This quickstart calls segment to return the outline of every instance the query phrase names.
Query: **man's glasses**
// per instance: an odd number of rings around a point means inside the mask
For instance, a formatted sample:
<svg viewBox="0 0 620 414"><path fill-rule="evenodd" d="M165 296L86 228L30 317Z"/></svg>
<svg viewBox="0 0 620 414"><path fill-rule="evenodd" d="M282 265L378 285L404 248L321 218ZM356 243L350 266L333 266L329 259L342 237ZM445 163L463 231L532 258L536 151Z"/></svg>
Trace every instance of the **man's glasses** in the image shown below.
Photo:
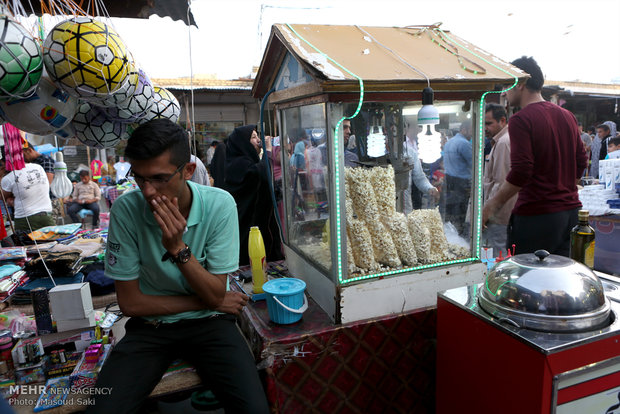
<svg viewBox="0 0 620 414"><path fill-rule="evenodd" d="M172 174L166 175L157 175L153 177L146 178L135 173L131 169L127 172L126 177L128 179L133 179L138 186L143 186L145 182L149 182L153 186L158 188L163 186L169 182L176 174L182 171L186 164L184 163L175 170Z"/></svg>

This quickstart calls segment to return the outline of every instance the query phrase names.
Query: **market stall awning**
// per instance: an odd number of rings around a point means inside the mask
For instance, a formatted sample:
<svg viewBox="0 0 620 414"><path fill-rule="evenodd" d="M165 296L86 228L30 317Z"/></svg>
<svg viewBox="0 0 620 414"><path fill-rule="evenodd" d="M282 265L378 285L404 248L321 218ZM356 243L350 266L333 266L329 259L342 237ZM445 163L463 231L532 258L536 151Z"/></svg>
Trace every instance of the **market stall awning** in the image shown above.
<svg viewBox="0 0 620 414"><path fill-rule="evenodd" d="M112 17L137 18L147 18L151 15L155 14L162 17L168 16L174 20L180 20L187 24L197 26L190 8L189 0L133 0L129 1L107 0L91 1L93 0L74 0L75 3L90 15L98 16L105 12ZM55 10L54 5L62 4L67 2L60 0L53 0L50 6L50 0L36 1L22 0L21 3L24 10L28 13L33 13L39 15L47 10ZM98 7L96 3L103 3L103 8Z"/></svg>
<svg viewBox="0 0 620 414"><path fill-rule="evenodd" d="M254 85L253 94L258 97L263 96L270 88L277 74L277 70L287 53L299 61L310 75L325 85L350 84L357 81L356 75L371 89L387 88L395 91L407 84L418 88L428 80L435 91L446 89L454 90L455 85L472 90L486 90L496 83L507 83L527 76L524 72L488 52L437 26L385 27L289 24L277 24L272 27L271 35Z"/></svg>

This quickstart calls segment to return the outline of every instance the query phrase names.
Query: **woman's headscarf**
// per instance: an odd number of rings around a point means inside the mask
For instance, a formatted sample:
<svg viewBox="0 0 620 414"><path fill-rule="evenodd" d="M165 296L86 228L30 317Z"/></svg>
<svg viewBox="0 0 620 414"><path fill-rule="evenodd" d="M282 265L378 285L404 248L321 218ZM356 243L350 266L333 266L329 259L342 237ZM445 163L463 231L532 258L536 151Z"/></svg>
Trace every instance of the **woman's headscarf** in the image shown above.
<svg viewBox="0 0 620 414"><path fill-rule="evenodd" d="M248 173L256 173L260 159L256 150L250 141L252 133L256 128L256 125L246 125L237 128L229 135L226 146L226 189L231 192L236 190L244 184L244 180Z"/></svg>
<svg viewBox="0 0 620 414"><path fill-rule="evenodd" d="M617 136L617 127L615 122L611 121L605 121L603 124L607 125L610 129L610 135L612 138Z"/></svg>
<svg viewBox="0 0 620 414"><path fill-rule="evenodd" d="M294 149L294 153L290 160L291 166L296 168L300 170L303 170L305 166L305 158L304 154L305 150L305 144L302 140L296 143Z"/></svg>

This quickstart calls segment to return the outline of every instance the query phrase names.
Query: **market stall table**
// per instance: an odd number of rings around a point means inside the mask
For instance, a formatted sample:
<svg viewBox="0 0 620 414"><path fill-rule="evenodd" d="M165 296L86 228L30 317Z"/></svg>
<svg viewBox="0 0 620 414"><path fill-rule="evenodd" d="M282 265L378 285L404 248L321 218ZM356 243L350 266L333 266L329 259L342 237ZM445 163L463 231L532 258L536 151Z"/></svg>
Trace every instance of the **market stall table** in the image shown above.
<svg viewBox="0 0 620 414"><path fill-rule="evenodd" d="M382 413L386 412L419 413L433 412L434 400L435 329L436 313L432 307L340 325L336 325L312 298L308 296L308 308L299 322L288 325L278 325L270 321L266 301L249 302L240 318L240 326L249 343L259 368L265 369L265 387L271 409L276 413L345 412ZM246 284L243 289L251 292L251 284ZM233 289L239 288L232 282Z"/></svg>

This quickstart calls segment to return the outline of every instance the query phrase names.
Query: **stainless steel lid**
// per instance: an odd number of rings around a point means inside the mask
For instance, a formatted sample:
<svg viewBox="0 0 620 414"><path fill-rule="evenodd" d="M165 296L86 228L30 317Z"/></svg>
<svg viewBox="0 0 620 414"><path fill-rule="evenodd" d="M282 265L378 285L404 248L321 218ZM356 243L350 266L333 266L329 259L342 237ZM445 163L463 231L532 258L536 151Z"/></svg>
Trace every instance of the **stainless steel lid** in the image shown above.
<svg viewBox="0 0 620 414"><path fill-rule="evenodd" d="M551 255L546 251L540 250L532 254L523 254L514 256L499 263L491 269L486 278L485 284L479 295L480 306L493 316L519 327L551 332L570 332L596 329L607 324L610 319L610 304L604 293L602 282L589 268L571 259L561 256Z"/></svg>

